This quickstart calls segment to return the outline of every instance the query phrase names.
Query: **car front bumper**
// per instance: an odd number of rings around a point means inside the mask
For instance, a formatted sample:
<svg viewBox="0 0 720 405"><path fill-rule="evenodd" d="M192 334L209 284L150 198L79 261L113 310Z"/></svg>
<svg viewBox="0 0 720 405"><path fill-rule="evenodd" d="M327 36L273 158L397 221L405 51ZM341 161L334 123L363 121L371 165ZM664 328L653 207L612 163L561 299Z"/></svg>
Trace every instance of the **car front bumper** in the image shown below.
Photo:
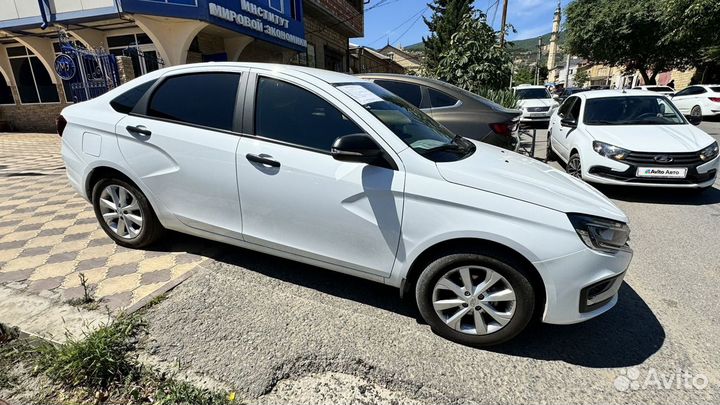
<svg viewBox="0 0 720 405"><path fill-rule="evenodd" d="M581 156L582 163L583 179L590 182L602 184L654 187L695 188L702 188L712 186L715 182L720 164L720 157L704 163L690 165L656 164L633 164L614 160L601 156L596 153L591 153L587 156ZM686 178L678 179L658 178L636 177L637 167L659 167L688 168Z"/></svg>
<svg viewBox="0 0 720 405"><path fill-rule="evenodd" d="M613 254L600 253L587 248L576 253L549 260L533 263L543 279L546 291L546 304L542 319L544 323L559 324L569 324L581 322L591 319L609 310L617 303L619 290L632 257L632 251L619 251Z"/></svg>

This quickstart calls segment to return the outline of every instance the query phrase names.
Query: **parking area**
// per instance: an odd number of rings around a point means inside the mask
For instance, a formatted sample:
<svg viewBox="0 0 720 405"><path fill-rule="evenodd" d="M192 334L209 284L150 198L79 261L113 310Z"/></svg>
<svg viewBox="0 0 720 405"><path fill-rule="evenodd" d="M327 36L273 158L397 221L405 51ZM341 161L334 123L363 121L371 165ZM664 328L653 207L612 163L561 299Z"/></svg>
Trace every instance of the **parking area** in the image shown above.
<svg viewBox="0 0 720 405"><path fill-rule="evenodd" d="M411 306L399 299L397 290L363 280L234 247L175 234L151 250L139 251L116 247L97 225L90 205L75 194L66 181L59 155L59 139L53 135L0 134L0 284L63 301L80 295L79 272L86 275L96 296L112 309L136 308L153 296L178 284L166 300L147 311L150 335L143 349L170 364L179 364L236 389L243 397L254 398L283 389L314 402L330 403L348 397L348 392L366 393L370 389L392 390L394 401L425 403L632 403L679 404L720 402L720 354L716 348L720 329L720 251L717 240L720 217L720 187L700 195L661 189L601 189L630 216L635 256L621 290L619 304L610 312L586 323L564 326L538 325L508 344L487 350L465 347L436 337ZM702 128L720 138L720 122L704 123ZM544 156L544 131L538 131L538 156ZM282 385L288 381L301 384L309 378L311 388Z"/></svg>
<svg viewBox="0 0 720 405"><path fill-rule="evenodd" d="M86 276L88 288L99 301L100 305L114 311L131 308L159 291L166 290L185 278L194 267L205 259L202 244L186 249L180 240L162 244L153 250L144 251L127 249L116 245L100 229L90 204L76 194L67 181L59 152L60 141L56 134L0 134L0 284L63 301L68 301L83 295L79 274ZM186 253L189 249L198 253Z"/></svg>

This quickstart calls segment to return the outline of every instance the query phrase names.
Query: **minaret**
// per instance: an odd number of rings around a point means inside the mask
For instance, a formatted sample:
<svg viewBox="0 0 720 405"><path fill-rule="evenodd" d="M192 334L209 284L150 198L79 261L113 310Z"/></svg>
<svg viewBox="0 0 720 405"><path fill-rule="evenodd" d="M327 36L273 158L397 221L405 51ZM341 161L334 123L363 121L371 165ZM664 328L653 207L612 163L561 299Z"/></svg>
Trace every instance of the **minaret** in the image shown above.
<svg viewBox="0 0 720 405"><path fill-rule="evenodd" d="M556 70L555 60L558 48L558 37L560 28L561 16L562 15L561 8L561 4L558 0L558 5L556 10L554 14L553 27L550 40L548 58L547 62L548 76L548 80L554 82L557 74Z"/></svg>

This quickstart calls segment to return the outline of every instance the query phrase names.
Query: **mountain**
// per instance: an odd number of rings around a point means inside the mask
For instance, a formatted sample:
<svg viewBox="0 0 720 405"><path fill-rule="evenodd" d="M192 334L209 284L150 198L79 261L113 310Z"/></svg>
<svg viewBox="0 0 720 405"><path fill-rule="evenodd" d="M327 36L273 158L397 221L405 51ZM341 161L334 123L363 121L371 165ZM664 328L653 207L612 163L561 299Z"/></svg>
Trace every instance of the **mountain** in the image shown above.
<svg viewBox="0 0 720 405"><path fill-rule="evenodd" d="M533 38L523 39L508 42L512 44L512 46L508 48L512 54L518 53L537 52L538 37ZM411 45L405 46L404 49L412 51L422 51L424 48L424 44L422 41ZM543 45L548 45L550 41L551 33L542 35ZM561 47L565 40L565 32L561 31L559 34L559 43Z"/></svg>
<svg viewBox="0 0 720 405"><path fill-rule="evenodd" d="M511 53L537 52L538 37L525 39L512 41L509 42L513 45L509 48ZM551 33L548 33L541 36L542 37L543 45L547 45L550 43ZM559 44L561 48L564 43L566 34L563 30L559 34Z"/></svg>

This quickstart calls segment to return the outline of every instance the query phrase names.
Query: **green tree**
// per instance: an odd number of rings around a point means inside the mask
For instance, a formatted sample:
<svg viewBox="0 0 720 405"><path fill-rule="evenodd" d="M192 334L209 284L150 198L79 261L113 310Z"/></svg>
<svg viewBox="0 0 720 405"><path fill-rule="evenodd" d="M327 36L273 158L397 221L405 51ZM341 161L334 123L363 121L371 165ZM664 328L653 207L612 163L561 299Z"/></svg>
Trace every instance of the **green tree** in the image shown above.
<svg viewBox="0 0 720 405"><path fill-rule="evenodd" d="M657 74L663 71L677 68L682 69L692 65L694 52L690 52L686 43L669 35L662 8L649 6L645 3L634 0L576 0L567 7L566 32L567 30L566 45L572 54L580 56L593 62L613 66L623 66L629 70L638 70L646 84L654 84Z"/></svg>
<svg viewBox="0 0 720 405"><path fill-rule="evenodd" d="M441 53L449 47L452 35L457 32L463 19L466 14L472 11L472 6L473 0L433 0L433 3L427 5L434 12L429 19L422 17L430 32L429 37L423 37L424 51L425 55L424 62L428 71L434 70L437 66L440 60Z"/></svg>
<svg viewBox="0 0 720 405"><path fill-rule="evenodd" d="M660 3L665 29L665 36L661 39L662 44L679 42L683 43L689 58L696 60L696 65L708 62L720 62L720 0L667 0Z"/></svg>
<svg viewBox="0 0 720 405"><path fill-rule="evenodd" d="M534 67L529 66L525 65L519 65L521 66L516 66L513 79L513 85L526 84L534 84L535 78Z"/></svg>
<svg viewBox="0 0 720 405"><path fill-rule="evenodd" d="M499 47L497 33L487 23L485 14L476 10L465 15L456 33L452 35L449 46L444 49L440 56L440 60L436 68L430 71L431 74L441 80L445 81L472 92L478 92L481 88L500 89L509 85L512 62L509 53L503 48Z"/></svg>
<svg viewBox="0 0 720 405"><path fill-rule="evenodd" d="M575 74L573 82L575 87L584 87L584 86L589 80L588 74L586 70L583 70L579 71Z"/></svg>

